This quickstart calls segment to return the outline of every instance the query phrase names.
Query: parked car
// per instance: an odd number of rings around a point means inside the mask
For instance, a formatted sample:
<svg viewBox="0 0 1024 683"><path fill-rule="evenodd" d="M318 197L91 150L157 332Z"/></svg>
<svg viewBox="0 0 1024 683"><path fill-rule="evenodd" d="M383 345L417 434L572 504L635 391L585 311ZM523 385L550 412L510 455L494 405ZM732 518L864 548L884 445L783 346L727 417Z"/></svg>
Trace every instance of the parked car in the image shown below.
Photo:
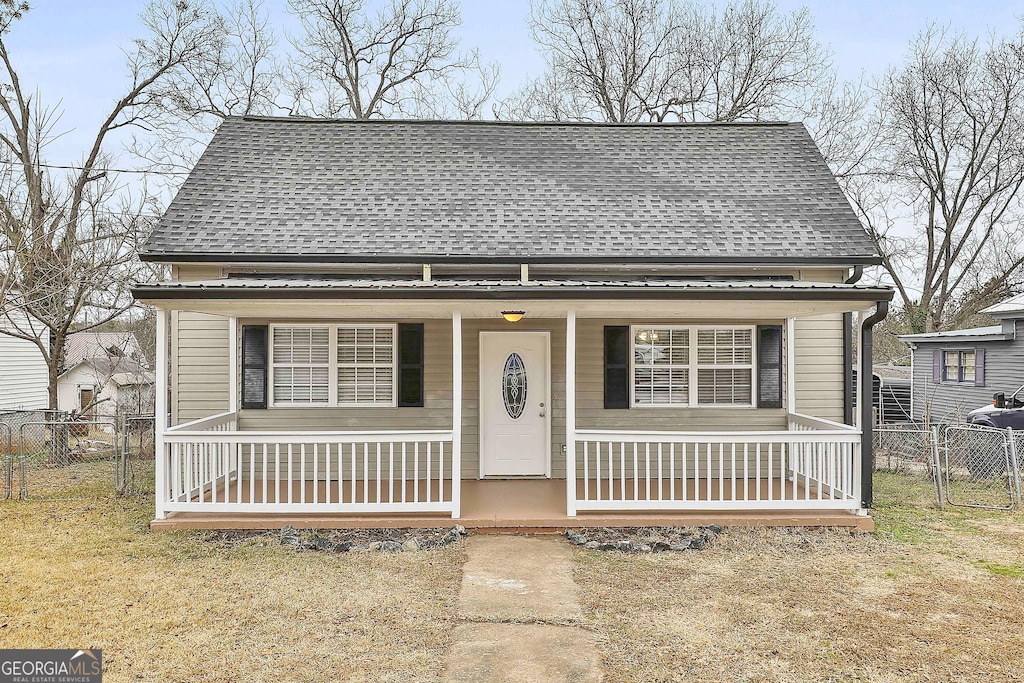
<svg viewBox="0 0 1024 683"><path fill-rule="evenodd" d="M992 404L981 407L970 412L967 417L967 423L1003 429L1010 428L1017 430L1024 430L1024 386L1022 386L1007 398L1003 392L994 394Z"/></svg>

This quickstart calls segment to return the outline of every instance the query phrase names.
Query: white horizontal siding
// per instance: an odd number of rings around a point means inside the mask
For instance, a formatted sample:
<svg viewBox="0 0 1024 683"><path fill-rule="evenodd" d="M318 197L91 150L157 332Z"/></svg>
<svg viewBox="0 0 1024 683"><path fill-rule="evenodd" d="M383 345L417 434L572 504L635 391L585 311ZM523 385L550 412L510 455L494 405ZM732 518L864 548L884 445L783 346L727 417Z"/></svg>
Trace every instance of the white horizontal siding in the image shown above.
<svg viewBox="0 0 1024 683"><path fill-rule="evenodd" d="M794 368L796 400L796 412L802 413L842 423L844 414L843 323L842 313L821 316L797 319L795 325L795 349Z"/></svg>
<svg viewBox="0 0 1024 683"><path fill-rule="evenodd" d="M29 410L44 409L48 407L48 374L46 364L36 343L0 333L0 411L11 410ZM16 325L25 318L17 310L9 314ZM44 333L43 342L48 343L48 333Z"/></svg>

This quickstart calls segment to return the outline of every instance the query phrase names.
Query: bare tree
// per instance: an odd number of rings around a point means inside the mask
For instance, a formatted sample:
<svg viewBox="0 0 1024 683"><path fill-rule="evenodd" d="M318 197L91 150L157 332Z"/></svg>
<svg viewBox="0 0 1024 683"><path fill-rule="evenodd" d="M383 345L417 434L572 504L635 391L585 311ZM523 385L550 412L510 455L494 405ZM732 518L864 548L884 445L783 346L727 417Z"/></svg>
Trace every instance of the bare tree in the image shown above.
<svg viewBox="0 0 1024 683"><path fill-rule="evenodd" d="M401 113L417 119L434 119L479 120L483 118L487 105L491 103L500 79L500 65L495 62L488 64L481 63L478 52L474 51L470 58L472 65L464 70L463 75L444 78L441 82L429 88L415 88L410 96L409 101Z"/></svg>
<svg viewBox="0 0 1024 683"><path fill-rule="evenodd" d="M134 255L152 210L145 184L129 192L107 147L114 132L143 124L142 114L159 98L162 84L182 71L197 71L216 47L217 31L203 7L184 0L159 0L147 6L140 17L148 36L135 41L127 56L129 84L123 97L112 106L93 136L79 164L64 167L51 165L46 156L46 147L58 134L59 113L42 105L21 80L15 61L8 49L7 34L27 6L0 3L0 159L3 172L0 176L1 278L10 282L11 291L2 304L7 325L0 326L0 332L32 341L38 346L48 367L50 407L56 408L56 382L64 367L65 340L72 329L90 329L122 314L133 304L127 285L134 280L140 266ZM20 315L11 317L15 307Z"/></svg>
<svg viewBox="0 0 1024 683"><path fill-rule="evenodd" d="M191 170L215 129L227 116L270 115L286 111L278 104L284 89L282 66L276 54L278 40L263 0L236 0L220 10L208 0L192 0L205 16L209 33L206 58L187 63L169 73L152 88L150 99L140 117L145 124L133 141L132 153L150 162L156 171L187 172Z"/></svg>
<svg viewBox="0 0 1024 683"><path fill-rule="evenodd" d="M880 82L881 140L874 177L851 187L850 196L883 257L885 269L907 308L920 308L926 315L910 318L922 321L926 332L961 322L987 303L1007 294L1024 279L1024 245L1020 238L1020 189L1024 181L1024 33L1008 40L991 40L986 44L932 26L914 40L904 64L890 71Z"/></svg>
<svg viewBox="0 0 1024 683"><path fill-rule="evenodd" d="M459 6L451 0L390 0L372 17L364 0L289 0L289 8L301 21L303 33L291 40L297 54L290 78L294 112L330 117L377 118L413 113L424 108L432 97L444 97L444 92L462 99L461 107L473 115L482 108L481 94L467 86L452 85L458 77L481 69L478 53L460 54L453 31L461 22ZM496 72L493 66L483 68L481 82L483 101L493 92Z"/></svg>
<svg viewBox="0 0 1024 683"><path fill-rule="evenodd" d="M649 120L718 121L791 117L790 111L804 111L812 100L807 96L829 78L830 57L816 40L811 16L806 9L780 15L773 3L762 0L742 0L728 3L721 11L683 0L536 0L531 6L530 24L532 35L547 59L547 71L503 104L496 113L503 118L570 118L624 122Z"/></svg>

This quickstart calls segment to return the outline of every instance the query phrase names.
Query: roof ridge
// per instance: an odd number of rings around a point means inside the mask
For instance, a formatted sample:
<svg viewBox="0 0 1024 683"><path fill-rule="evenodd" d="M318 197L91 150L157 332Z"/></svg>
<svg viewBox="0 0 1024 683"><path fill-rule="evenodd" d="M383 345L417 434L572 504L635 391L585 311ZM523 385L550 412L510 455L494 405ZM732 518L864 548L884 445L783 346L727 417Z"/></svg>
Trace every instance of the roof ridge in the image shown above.
<svg viewBox="0 0 1024 683"><path fill-rule="evenodd" d="M461 125L509 127L526 126L555 127L561 126L572 127L741 127L774 126L778 127L802 125L802 122L778 120L764 121L699 121L695 122L679 121L654 122L648 121L630 122L584 121L529 121L426 119L379 119L327 118L299 116L245 115L226 116L224 121L297 123L312 124L344 124L377 125L397 124L442 125Z"/></svg>

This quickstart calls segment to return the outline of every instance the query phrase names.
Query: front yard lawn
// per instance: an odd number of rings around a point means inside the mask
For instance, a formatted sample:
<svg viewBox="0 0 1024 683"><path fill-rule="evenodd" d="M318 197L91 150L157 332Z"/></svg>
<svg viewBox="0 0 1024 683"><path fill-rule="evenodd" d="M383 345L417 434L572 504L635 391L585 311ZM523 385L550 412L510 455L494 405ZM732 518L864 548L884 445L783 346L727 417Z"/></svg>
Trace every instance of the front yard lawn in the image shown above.
<svg viewBox="0 0 1024 683"><path fill-rule="evenodd" d="M609 681L667 681L923 681L1022 681L1024 672L1024 514L962 509L934 510L928 486L916 491L895 475L876 478L876 500L897 502L878 507L876 534L852 536L847 531L727 530L711 548L697 553L641 555L579 551L576 577L589 628L596 632Z"/></svg>
<svg viewBox="0 0 1024 683"><path fill-rule="evenodd" d="M448 649L463 559L462 544L427 552L391 554L298 552L270 538L251 539L236 545L218 543L202 532L149 532L147 525L152 515L152 499L113 499L58 502L0 501L0 647L98 647L104 650L105 681L437 681Z"/></svg>
<svg viewBox="0 0 1024 683"><path fill-rule="evenodd" d="M584 625L597 636L607 681L858 681L881 683L900 681L1024 681L1024 514L933 507L930 489L889 475L877 479L877 533L868 536L833 530L728 530L703 551L644 555L578 550L575 577L585 612ZM91 501L0 501L0 647L102 647L107 681L429 681L441 678L450 646L464 554L462 543L432 551L394 554L297 552L269 535L228 543L207 532L148 532L152 500L111 498Z"/></svg>

